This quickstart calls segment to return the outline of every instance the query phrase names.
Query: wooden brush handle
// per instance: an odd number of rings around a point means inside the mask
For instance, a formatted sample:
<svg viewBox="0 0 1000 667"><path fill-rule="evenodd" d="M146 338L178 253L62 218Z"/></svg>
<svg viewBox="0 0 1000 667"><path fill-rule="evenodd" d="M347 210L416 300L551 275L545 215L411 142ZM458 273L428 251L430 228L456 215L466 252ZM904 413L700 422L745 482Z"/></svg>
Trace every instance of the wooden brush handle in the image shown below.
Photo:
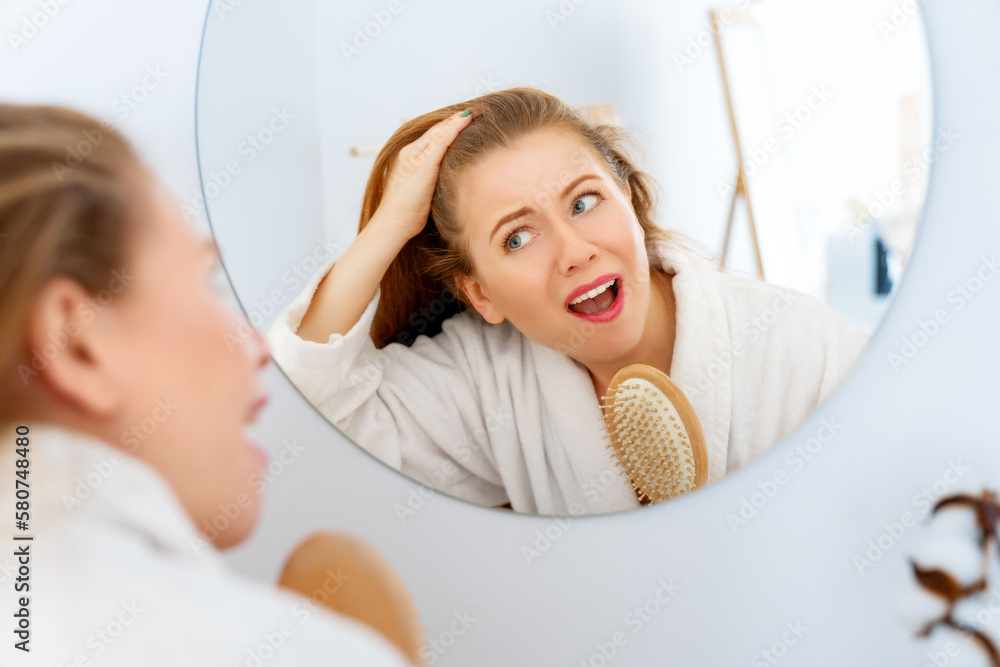
<svg viewBox="0 0 1000 667"><path fill-rule="evenodd" d="M423 634L408 592L393 569L376 549L366 542L353 536L328 532L318 532L309 536L296 547L287 560L279 579L279 586L299 593L342 615L350 617L374 629L392 643L415 665L423 667L420 651Z"/></svg>

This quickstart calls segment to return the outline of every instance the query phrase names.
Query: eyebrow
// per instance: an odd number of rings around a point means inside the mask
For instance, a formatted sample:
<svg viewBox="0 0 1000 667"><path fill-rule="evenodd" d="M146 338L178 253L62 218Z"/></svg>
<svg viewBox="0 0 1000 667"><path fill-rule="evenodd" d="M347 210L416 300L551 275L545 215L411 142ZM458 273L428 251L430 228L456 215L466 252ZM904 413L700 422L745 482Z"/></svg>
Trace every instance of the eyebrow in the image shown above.
<svg viewBox="0 0 1000 667"><path fill-rule="evenodd" d="M489 236L489 243L492 239L501 227L510 222L531 213L532 209L528 206L524 206L516 211L503 216L495 225ZM588 173L577 178L566 187L559 198L564 198L581 183L587 180L599 178L597 175Z"/></svg>

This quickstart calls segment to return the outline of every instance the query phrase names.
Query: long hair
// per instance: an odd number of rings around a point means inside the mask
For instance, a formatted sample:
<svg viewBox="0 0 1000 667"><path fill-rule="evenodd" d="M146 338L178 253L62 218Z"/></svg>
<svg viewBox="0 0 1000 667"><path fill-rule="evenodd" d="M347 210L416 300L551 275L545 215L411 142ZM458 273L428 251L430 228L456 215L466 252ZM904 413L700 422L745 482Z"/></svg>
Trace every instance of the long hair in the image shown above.
<svg viewBox="0 0 1000 667"><path fill-rule="evenodd" d="M537 130L553 128L568 130L583 139L608 165L623 191L630 186L632 207L644 231L647 252L652 258L655 245L674 241L674 234L659 227L653 220L655 205L655 184L651 177L637 168L627 153L628 136L617 127L588 121L583 114L553 96L534 88L516 88L491 93L427 113L405 123L390 137L377 156L364 193L358 232L366 226L380 204L390 171L401 149L414 141L439 122L464 109L472 109L480 115L453 141L443 158L426 228L406 243L381 279L381 295L370 335L377 348L396 341L409 345L417 334L433 335L440 332L442 321L472 306L453 277L475 275L462 226L454 208L460 175L490 153L512 147L522 136Z"/></svg>
<svg viewBox="0 0 1000 667"><path fill-rule="evenodd" d="M133 180L145 169L129 144L110 125L73 111L53 107L0 104L0 424L15 418L11 406L24 384L19 378L19 365L33 355L26 347L26 323L33 300L49 279L60 274L76 280L93 296L106 288L115 270L122 267L135 232L130 205Z"/></svg>

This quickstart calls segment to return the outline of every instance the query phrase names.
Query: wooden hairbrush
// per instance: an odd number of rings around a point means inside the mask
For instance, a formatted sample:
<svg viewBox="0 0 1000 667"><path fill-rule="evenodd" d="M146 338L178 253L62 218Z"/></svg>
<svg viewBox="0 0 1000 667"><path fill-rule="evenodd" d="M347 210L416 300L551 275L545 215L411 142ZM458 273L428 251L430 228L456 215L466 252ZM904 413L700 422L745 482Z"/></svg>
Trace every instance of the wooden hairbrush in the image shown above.
<svg viewBox="0 0 1000 667"><path fill-rule="evenodd" d="M666 374L646 364L633 364L618 370L601 401L603 417L610 441L606 446L612 448L620 474L626 473L642 503L655 503L670 499L701 487L707 478L707 453L703 431L692 406L686 397Z"/></svg>
<svg viewBox="0 0 1000 667"><path fill-rule="evenodd" d="M298 544L286 561L278 583L280 587L297 592L341 614L367 625L394 644L413 665L420 666L425 664L421 650L424 634L408 591L395 571L378 550L362 539L347 534L317 531Z"/></svg>

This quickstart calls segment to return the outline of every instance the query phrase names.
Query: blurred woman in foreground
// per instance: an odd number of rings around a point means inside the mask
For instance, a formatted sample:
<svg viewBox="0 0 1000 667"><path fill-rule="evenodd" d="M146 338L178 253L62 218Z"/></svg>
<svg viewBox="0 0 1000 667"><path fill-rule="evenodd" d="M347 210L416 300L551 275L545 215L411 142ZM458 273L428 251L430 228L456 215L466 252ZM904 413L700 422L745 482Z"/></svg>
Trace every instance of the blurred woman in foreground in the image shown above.
<svg viewBox="0 0 1000 667"><path fill-rule="evenodd" d="M229 573L218 551L246 539L258 520L259 504L251 480L267 458L243 433L267 401L256 377L269 360L267 345L227 304L212 284L218 261L214 245L184 222L176 205L120 135L87 116L56 108L0 105L0 459L4 508L19 509L18 525L11 516L12 538L16 555L2 562L5 580L27 564L31 576L5 584L4 613L22 633L2 648L2 664L117 665L403 665L402 655L369 628L317 606L344 582L325 582L308 600Z"/></svg>

